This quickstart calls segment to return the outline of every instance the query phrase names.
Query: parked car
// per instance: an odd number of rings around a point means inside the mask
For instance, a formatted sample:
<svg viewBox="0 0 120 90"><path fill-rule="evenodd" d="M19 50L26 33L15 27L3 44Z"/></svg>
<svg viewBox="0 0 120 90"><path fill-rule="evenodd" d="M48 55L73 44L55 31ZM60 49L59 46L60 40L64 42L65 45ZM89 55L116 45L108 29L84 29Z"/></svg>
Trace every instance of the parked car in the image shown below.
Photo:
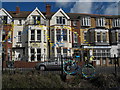
<svg viewBox="0 0 120 90"><path fill-rule="evenodd" d="M47 61L39 63L38 62L35 66L35 69L43 71L49 69L61 69L61 61Z"/></svg>
<svg viewBox="0 0 120 90"><path fill-rule="evenodd" d="M52 60L49 61L38 63L35 65L35 69L37 70L41 70L41 71L54 69L61 70L62 68L61 61L56 61L58 60L50 61ZM69 62L70 63L66 63L65 67L64 65L64 69L66 71L71 71L72 69L75 65ZM64 64L64 60L63 63Z"/></svg>

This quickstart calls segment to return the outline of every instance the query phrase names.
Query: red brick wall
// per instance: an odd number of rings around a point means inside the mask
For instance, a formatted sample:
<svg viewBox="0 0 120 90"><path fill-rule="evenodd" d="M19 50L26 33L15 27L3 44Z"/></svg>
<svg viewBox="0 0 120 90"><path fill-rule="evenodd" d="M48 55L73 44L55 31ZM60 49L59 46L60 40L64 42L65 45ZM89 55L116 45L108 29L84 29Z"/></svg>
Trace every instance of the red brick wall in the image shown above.
<svg viewBox="0 0 120 90"><path fill-rule="evenodd" d="M14 63L14 67L17 68L34 68L36 64L37 63L39 62L31 62L19 61L15 61ZM6 62L4 62L3 65L4 68L6 68Z"/></svg>

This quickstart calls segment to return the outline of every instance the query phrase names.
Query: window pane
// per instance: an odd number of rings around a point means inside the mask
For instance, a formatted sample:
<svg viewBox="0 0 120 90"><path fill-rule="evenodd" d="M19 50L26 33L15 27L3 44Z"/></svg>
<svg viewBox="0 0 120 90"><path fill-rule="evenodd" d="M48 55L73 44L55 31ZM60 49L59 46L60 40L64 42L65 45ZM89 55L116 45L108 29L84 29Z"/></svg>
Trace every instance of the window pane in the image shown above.
<svg viewBox="0 0 120 90"><path fill-rule="evenodd" d="M57 41L61 41L61 30L57 30L56 33L57 37Z"/></svg>
<svg viewBox="0 0 120 90"><path fill-rule="evenodd" d="M7 16L4 16L3 19L3 24L7 24Z"/></svg>
<svg viewBox="0 0 120 90"><path fill-rule="evenodd" d="M37 30L37 40L41 41L41 30Z"/></svg>
<svg viewBox="0 0 120 90"><path fill-rule="evenodd" d="M31 30L31 34L34 34L35 32L35 30Z"/></svg>
<svg viewBox="0 0 120 90"><path fill-rule="evenodd" d="M65 24L65 18L63 18L63 24Z"/></svg>
<svg viewBox="0 0 120 90"><path fill-rule="evenodd" d="M59 48L57 48L57 53L61 53L61 49Z"/></svg>
<svg viewBox="0 0 120 90"><path fill-rule="evenodd" d="M57 24L59 24L59 17L56 17Z"/></svg>
<svg viewBox="0 0 120 90"><path fill-rule="evenodd" d="M101 40L100 33L97 33L97 41L100 42Z"/></svg>
<svg viewBox="0 0 120 90"><path fill-rule="evenodd" d="M67 41L67 30L63 30L63 41Z"/></svg>
<svg viewBox="0 0 120 90"><path fill-rule="evenodd" d="M107 39L106 34L106 33L103 33L103 42L106 42L106 37Z"/></svg>
<svg viewBox="0 0 120 90"><path fill-rule="evenodd" d="M34 49L31 49L31 50L32 55L35 51Z"/></svg>
<svg viewBox="0 0 120 90"><path fill-rule="evenodd" d="M38 15L37 20L40 21L40 16L39 17Z"/></svg>
<svg viewBox="0 0 120 90"><path fill-rule="evenodd" d="M39 53L41 53L41 49L37 49L37 53L41 54Z"/></svg>
<svg viewBox="0 0 120 90"><path fill-rule="evenodd" d="M35 57L34 55L31 55L31 61L34 61Z"/></svg>
<svg viewBox="0 0 120 90"><path fill-rule="evenodd" d="M41 55L37 55L37 61L41 61Z"/></svg>
<svg viewBox="0 0 120 90"><path fill-rule="evenodd" d="M58 18L60 19L60 24L62 24L62 17Z"/></svg>

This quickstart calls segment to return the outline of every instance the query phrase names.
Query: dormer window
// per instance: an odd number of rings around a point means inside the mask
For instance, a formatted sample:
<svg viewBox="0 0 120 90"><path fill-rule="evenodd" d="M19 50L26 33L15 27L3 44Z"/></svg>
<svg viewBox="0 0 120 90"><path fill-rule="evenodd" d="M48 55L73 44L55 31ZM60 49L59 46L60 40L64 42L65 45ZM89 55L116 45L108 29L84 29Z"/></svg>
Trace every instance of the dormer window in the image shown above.
<svg viewBox="0 0 120 90"><path fill-rule="evenodd" d="M112 26L115 27L120 27L120 19L119 18L117 19L113 19Z"/></svg>
<svg viewBox="0 0 120 90"><path fill-rule="evenodd" d="M83 26L91 26L91 18L89 17L82 17L82 23L81 21L82 25Z"/></svg>
<svg viewBox="0 0 120 90"><path fill-rule="evenodd" d="M66 22L65 21L65 17L59 16L57 16L56 19L56 23L59 24L65 24Z"/></svg>
<svg viewBox="0 0 120 90"><path fill-rule="evenodd" d="M104 27L105 25L105 18L104 17L102 18L97 18L96 21L96 26L99 27Z"/></svg>
<svg viewBox="0 0 120 90"><path fill-rule="evenodd" d="M40 24L40 16L32 16L33 20L33 24L36 25L36 24Z"/></svg>
<svg viewBox="0 0 120 90"><path fill-rule="evenodd" d="M7 16L3 16L3 24L7 24Z"/></svg>

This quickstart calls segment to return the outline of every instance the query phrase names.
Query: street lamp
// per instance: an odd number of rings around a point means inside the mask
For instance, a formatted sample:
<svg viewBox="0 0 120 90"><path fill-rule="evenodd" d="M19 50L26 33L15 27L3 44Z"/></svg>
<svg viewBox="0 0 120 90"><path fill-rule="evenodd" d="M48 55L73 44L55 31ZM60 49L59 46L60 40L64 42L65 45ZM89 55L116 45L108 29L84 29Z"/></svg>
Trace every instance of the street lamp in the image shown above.
<svg viewBox="0 0 120 90"><path fill-rule="evenodd" d="M115 68L115 73L114 71L116 78L117 76L117 65L116 67L118 58L117 56L117 52L116 54L115 50L112 50L112 54L113 53L111 57L109 58L114 60ZM112 58L112 56L113 56L113 57Z"/></svg>

